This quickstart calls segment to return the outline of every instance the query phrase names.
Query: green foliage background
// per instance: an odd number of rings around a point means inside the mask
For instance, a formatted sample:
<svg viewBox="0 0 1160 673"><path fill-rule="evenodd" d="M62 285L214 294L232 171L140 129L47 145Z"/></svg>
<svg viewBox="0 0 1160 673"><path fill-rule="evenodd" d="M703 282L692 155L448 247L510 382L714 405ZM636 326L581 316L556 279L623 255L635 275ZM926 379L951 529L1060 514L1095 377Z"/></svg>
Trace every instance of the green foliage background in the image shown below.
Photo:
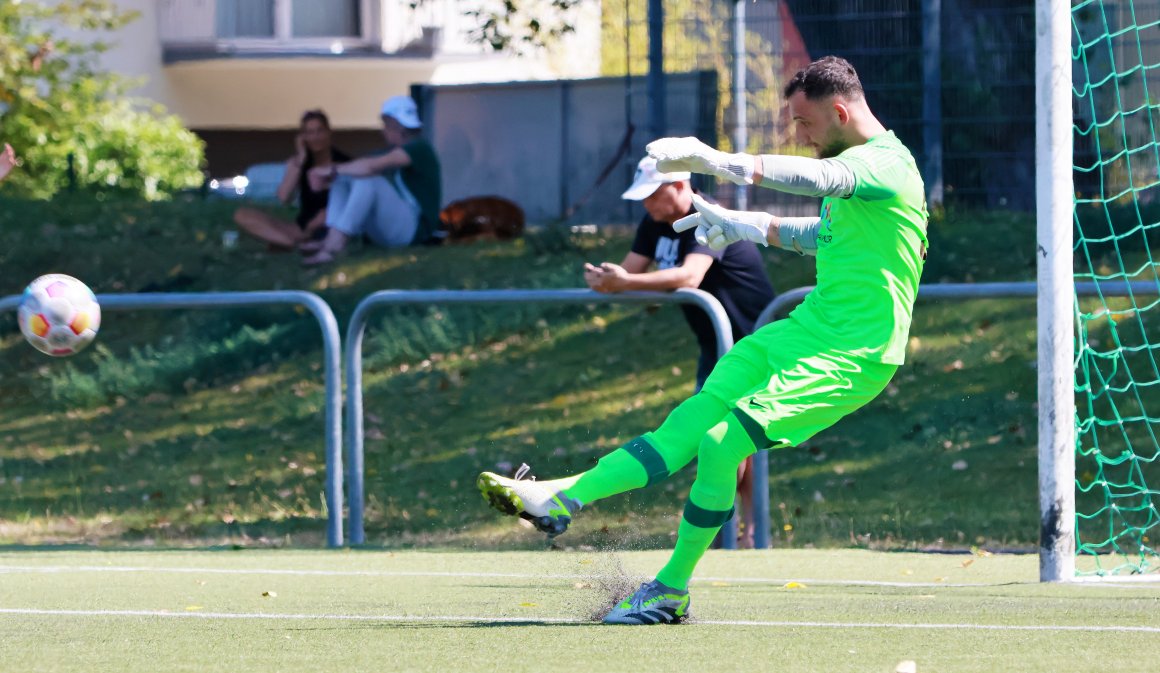
<svg viewBox="0 0 1160 673"><path fill-rule="evenodd" d="M721 150L766 153L777 147L780 153L795 154L786 126L778 123L782 107L780 92L782 87L776 75L782 70L780 57L761 35L751 30L746 33L747 70L746 89L748 147L736 149L731 133L734 103L732 59L731 3L696 0L676 0L665 3L664 64L666 72L683 72L697 70L712 70L717 73L718 101L716 127L719 137L712 139ZM601 73L608 76L643 75L648 72L647 0L632 0L626 3L602 3Z"/></svg>
<svg viewBox="0 0 1160 673"><path fill-rule="evenodd" d="M115 193L158 199L178 190L197 187L202 183L203 143L162 107L128 96L136 82L98 69L96 60L111 45L92 35L104 35L140 18L135 12L124 12L109 0L66 0L54 3L0 2L0 141L13 145L23 165L5 181L5 191L43 199L71 187L104 194Z"/></svg>
<svg viewBox="0 0 1160 673"><path fill-rule="evenodd" d="M95 345L71 359L46 358L26 345L9 314L0 319L0 542L83 542L95 544L320 544L324 525L324 402L319 329L309 316L286 307L221 311L109 311ZM510 470L526 460L542 478L584 469L606 452L655 425L691 391L697 346L676 307L524 305L416 306L374 313L363 346L368 540L392 546L538 546L543 541L486 509L471 484L480 470ZM770 455L776 545L896 547L1032 546L1037 535L1034 445L1034 305L1022 300L921 305L906 365L881 399L799 448ZM0 294L15 294L37 274L55 271L76 275L99 292L305 289L322 295L345 327L358 299L380 289L583 287L582 263L621 259L632 241L629 227L585 235L541 229L514 243L382 251L357 249L329 269L303 270L293 255L272 255L252 241L224 250L219 239L237 203L184 197L154 203L80 196L10 203L0 213ZM931 223L932 251L925 282L1023 280L1033 277L1033 222L1014 215L953 213ZM565 544L669 546L693 472L688 470L658 486L589 507ZM766 249L767 272L781 291L813 282L812 260Z"/></svg>

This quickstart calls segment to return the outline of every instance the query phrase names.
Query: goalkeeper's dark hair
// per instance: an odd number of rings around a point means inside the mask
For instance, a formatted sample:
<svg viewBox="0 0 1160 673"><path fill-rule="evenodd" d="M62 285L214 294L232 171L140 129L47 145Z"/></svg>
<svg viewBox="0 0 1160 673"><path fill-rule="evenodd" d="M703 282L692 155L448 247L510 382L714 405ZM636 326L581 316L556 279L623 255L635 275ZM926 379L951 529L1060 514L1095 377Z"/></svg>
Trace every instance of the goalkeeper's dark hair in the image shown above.
<svg viewBox="0 0 1160 673"><path fill-rule="evenodd" d="M784 95L786 99L801 90L809 100L818 100L835 95L841 95L850 99L860 99L864 97L864 92L857 73L852 65L846 60L836 56L826 56L814 61L794 75L785 88Z"/></svg>

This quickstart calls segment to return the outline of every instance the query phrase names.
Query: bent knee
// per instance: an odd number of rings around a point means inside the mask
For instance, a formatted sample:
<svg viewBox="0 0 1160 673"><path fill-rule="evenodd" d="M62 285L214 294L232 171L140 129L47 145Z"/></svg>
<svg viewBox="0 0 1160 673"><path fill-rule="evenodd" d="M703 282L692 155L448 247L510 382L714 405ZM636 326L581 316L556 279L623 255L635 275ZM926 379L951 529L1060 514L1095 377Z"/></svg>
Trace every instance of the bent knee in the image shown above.
<svg viewBox="0 0 1160 673"><path fill-rule="evenodd" d="M709 464L727 467L734 471L751 455L755 453L757 448L748 431L734 414L727 414L720 422L708 431L702 439L698 451L698 460L701 465Z"/></svg>
<svg viewBox="0 0 1160 673"><path fill-rule="evenodd" d="M243 207L234 211L233 216L233 220L238 226L245 227L252 224L256 219L261 218L263 214L255 208Z"/></svg>

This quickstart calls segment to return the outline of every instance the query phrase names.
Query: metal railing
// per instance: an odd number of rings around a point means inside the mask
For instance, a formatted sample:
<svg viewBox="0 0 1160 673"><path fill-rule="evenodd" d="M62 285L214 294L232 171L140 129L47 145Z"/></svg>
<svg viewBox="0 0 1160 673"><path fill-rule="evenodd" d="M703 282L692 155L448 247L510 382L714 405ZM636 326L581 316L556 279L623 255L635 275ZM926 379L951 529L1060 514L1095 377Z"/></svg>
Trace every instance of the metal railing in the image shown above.
<svg viewBox="0 0 1160 673"><path fill-rule="evenodd" d="M336 319L328 304L317 295L303 291L259 291L252 292L180 293L101 294L96 297L103 312L154 309L233 308L260 305L296 305L306 307L319 322L323 339L326 407L326 469L325 482L328 513L327 543L331 548L344 545L342 524L343 502L343 483L341 409L342 404L340 375L341 343ZM0 299L0 311L11 310L19 306L21 296L14 295Z"/></svg>
<svg viewBox="0 0 1160 673"><path fill-rule="evenodd" d="M916 299L944 299L961 300L1028 297L1033 298L1037 296L1038 288L1036 282L1002 282L996 283L958 284L953 283L920 285ZM770 544L770 523L768 451L759 451L754 458L753 500L755 525L754 548L768 548ZM1156 295L1158 290L1157 284L1150 282L1103 281L1105 282L1076 282L1076 296L1115 296ZM802 301L815 287L803 286L781 293L760 313L756 321L755 330L760 328Z"/></svg>
<svg viewBox="0 0 1160 673"><path fill-rule="evenodd" d="M362 341L370 311L378 306L414 304L463 304L540 302L582 304L626 303L631 304L674 303L696 305L708 314L716 333L719 358L733 346L732 330L722 305L708 293L687 288L670 293L639 292L605 294L579 289L512 290L388 290L370 294L358 304L350 321L345 354L341 352L337 322L328 304L315 294L302 291L192 293L105 294L96 296L103 310L218 308L289 304L305 306L319 322L323 335L326 411L326 498L328 510L327 544L332 547L343 546L343 474L340 371L345 370L347 379L347 468L349 472L349 538L352 545L365 543L364 516L365 501L362 375ZM959 300L1037 297L1037 284L1031 281L1029 282L920 285L917 298ZM754 458L753 491L756 548L770 547L769 471L768 452L758 452ZM1158 287L1152 282L1105 281L1076 283L1076 296L1112 296L1157 295ZM764 326L801 302L814 286L804 286L781 293L762 310L754 329ZM736 517L722 528L723 546L728 549L736 547ZM0 298L0 311L16 309L22 297L16 295Z"/></svg>
<svg viewBox="0 0 1160 673"><path fill-rule="evenodd" d="M698 306L708 314L716 333L718 356L724 355L733 345L731 326L723 307L712 295L697 289L682 289L671 292L630 292L615 294L604 294L584 289L554 289L528 290L513 289L509 290L385 290L368 295L357 305L349 324L344 360L347 388L347 458L349 473L348 487L350 540L352 544L365 543L364 518L365 493L364 486L364 440L362 374L362 342L368 317L372 308L388 305L423 304L466 304L543 302L577 304L629 303L634 304L678 303ZM723 541L727 549L736 547L736 517L722 529Z"/></svg>

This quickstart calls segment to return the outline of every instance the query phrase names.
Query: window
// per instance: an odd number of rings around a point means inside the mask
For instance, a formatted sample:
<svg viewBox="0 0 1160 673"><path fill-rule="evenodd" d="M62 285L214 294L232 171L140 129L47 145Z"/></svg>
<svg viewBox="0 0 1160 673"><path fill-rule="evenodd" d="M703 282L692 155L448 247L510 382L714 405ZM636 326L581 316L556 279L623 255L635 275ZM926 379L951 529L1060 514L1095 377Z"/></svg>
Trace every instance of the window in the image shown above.
<svg viewBox="0 0 1160 673"><path fill-rule="evenodd" d="M359 0L216 0L216 32L219 39L241 38L246 39L276 39L360 37Z"/></svg>

